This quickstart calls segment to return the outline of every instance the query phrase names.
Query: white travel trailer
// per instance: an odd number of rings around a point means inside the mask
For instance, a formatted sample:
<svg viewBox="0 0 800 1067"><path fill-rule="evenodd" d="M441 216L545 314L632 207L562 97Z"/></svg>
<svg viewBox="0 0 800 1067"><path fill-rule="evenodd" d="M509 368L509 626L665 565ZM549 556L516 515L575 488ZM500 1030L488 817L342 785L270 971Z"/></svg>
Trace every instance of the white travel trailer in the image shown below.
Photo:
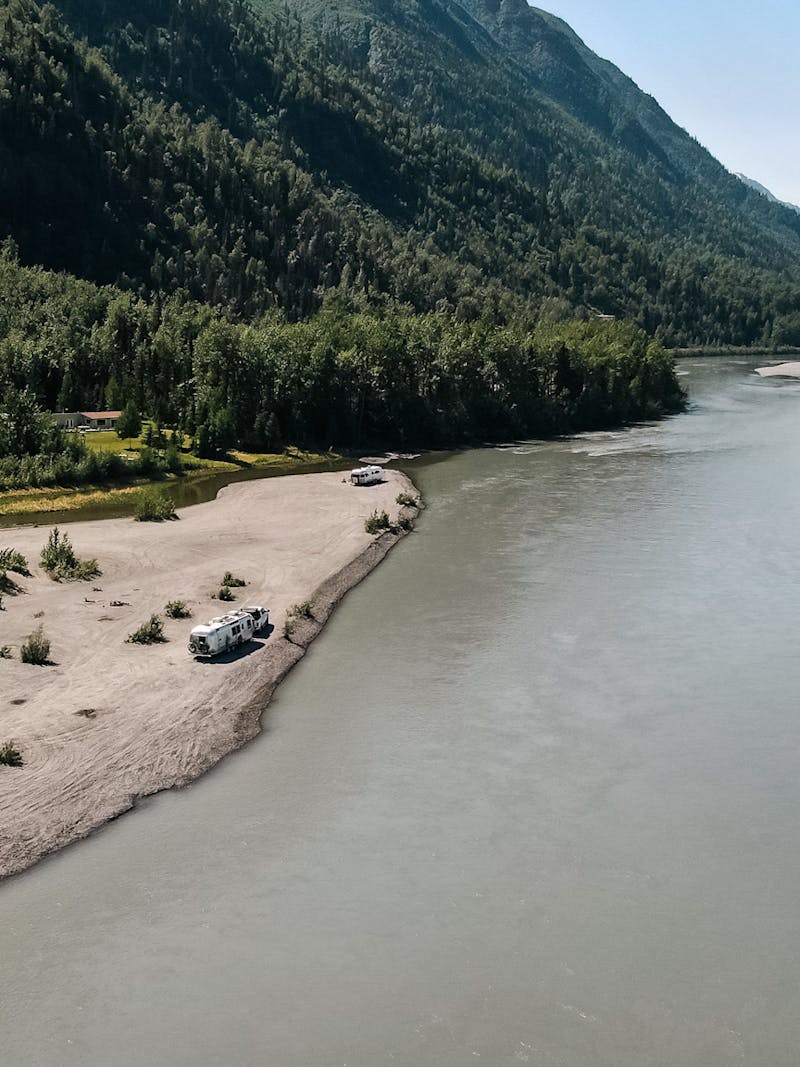
<svg viewBox="0 0 800 1067"><path fill-rule="evenodd" d="M256 629L254 618L247 610L237 610L211 620L207 624L196 626L191 632L188 648L193 656L215 656L239 647L251 639Z"/></svg>
<svg viewBox="0 0 800 1067"><path fill-rule="evenodd" d="M353 469L350 476L352 484L365 486L382 483L384 471L382 467L372 465L361 468Z"/></svg>

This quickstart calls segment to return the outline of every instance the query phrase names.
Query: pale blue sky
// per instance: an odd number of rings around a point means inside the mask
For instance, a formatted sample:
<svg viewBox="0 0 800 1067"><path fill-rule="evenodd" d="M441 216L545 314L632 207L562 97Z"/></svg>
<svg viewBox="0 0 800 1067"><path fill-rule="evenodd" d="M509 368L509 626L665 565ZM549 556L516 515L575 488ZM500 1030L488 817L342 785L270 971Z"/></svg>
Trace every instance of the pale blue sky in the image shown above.
<svg viewBox="0 0 800 1067"><path fill-rule="evenodd" d="M540 0L536 5L563 18L593 50L616 64L644 90L654 96L677 123L688 130L731 170L744 172L768 187L776 196L800 205L800 0L592 0Z"/></svg>

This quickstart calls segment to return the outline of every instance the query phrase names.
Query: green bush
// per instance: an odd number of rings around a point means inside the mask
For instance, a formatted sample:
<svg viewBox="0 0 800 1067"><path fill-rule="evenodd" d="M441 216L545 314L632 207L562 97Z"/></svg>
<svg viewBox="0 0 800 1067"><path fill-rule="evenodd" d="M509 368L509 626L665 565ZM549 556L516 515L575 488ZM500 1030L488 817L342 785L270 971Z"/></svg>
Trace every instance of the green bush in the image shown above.
<svg viewBox="0 0 800 1067"><path fill-rule="evenodd" d="M398 520L398 525L401 530L408 532L413 529L413 522L411 518L407 516L401 516Z"/></svg>
<svg viewBox="0 0 800 1067"><path fill-rule="evenodd" d="M174 600L168 602L165 607L165 613L169 618L176 619L185 619L191 617L191 612L185 602L181 600Z"/></svg>
<svg viewBox="0 0 800 1067"><path fill-rule="evenodd" d="M406 507L418 507L419 502L418 498L407 492L401 492L396 498L396 503L401 506Z"/></svg>
<svg viewBox="0 0 800 1067"><path fill-rule="evenodd" d="M159 616L154 614L127 638L127 643L133 643L147 645L158 643L162 643L166 641L163 629L163 624Z"/></svg>
<svg viewBox="0 0 800 1067"><path fill-rule="evenodd" d="M151 487L142 490L138 496L135 512L135 521L162 521L177 518L174 503L166 491Z"/></svg>
<svg viewBox="0 0 800 1067"><path fill-rule="evenodd" d="M391 523L388 515L386 511L378 513L376 509L365 521L365 529L368 534L378 534L387 531L391 529Z"/></svg>
<svg viewBox="0 0 800 1067"><path fill-rule="evenodd" d="M235 597L230 588L226 584L219 589L216 599L226 602L231 602L235 600Z"/></svg>
<svg viewBox="0 0 800 1067"><path fill-rule="evenodd" d="M51 645L49 640L45 635L41 623L38 628L34 631L22 645L20 649L20 657L23 663L38 665L46 665L49 661L49 657Z"/></svg>
<svg viewBox="0 0 800 1067"><path fill-rule="evenodd" d="M305 601L303 602L294 604L290 609L288 613L290 617L312 619L314 618L312 605L310 601Z"/></svg>
<svg viewBox="0 0 800 1067"><path fill-rule="evenodd" d="M10 571L25 576L30 576L27 559L20 553L10 548L0 549L0 571Z"/></svg>
<svg viewBox="0 0 800 1067"><path fill-rule="evenodd" d="M14 747L13 742L8 742L0 746L0 765L12 767L19 767L23 765L23 761L20 752Z"/></svg>
<svg viewBox="0 0 800 1067"><path fill-rule="evenodd" d="M230 571L227 570L221 581L221 585L229 588L238 587L245 587L247 583L243 579L233 576Z"/></svg>
<svg viewBox="0 0 800 1067"><path fill-rule="evenodd" d="M41 553L41 564L44 569L55 582L63 580L72 581L93 579L101 574L96 559L81 560L76 556L68 534L61 534L57 527L50 532L48 540Z"/></svg>

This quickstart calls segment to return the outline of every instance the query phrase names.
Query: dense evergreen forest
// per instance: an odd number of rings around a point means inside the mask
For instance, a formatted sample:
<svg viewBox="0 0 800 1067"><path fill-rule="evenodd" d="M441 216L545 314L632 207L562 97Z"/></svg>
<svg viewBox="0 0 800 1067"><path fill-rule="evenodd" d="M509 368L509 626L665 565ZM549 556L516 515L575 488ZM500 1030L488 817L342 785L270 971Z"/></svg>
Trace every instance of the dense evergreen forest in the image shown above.
<svg viewBox="0 0 800 1067"><path fill-rule="evenodd" d="M764 199L728 173L615 68L592 55L563 23L516 0L351 0L340 7L304 0L62 0L41 7L31 0L0 0L0 238L7 237L0 275L0 409L17 410L21 389L42 409L135 403L159 421L182 428L204 453L236 443L275 448L285 441L343 445L376 441L424 444L566 430L657 414L681 402L674 375L659 345L800 344L800 216Z"/></svg>
<svg viewBox="0 0 800 1067"><path fill-rule="evenodd" d="M0 391L5 398L5 416L0 426L0 487L74 483L122 473L120 465L104 470L38 412L36 403L51 410L133 404L163 425L175 427L200 456L210 456L239 444L256 451L278 450L288 442L304 442L327 448L336 444L436 445L570 431L657 416L680 407L682 400L671 358L637 326L613 322L532 323L519 320L499 324L486 318L464 323L445 313L356 313L333 305L299 323L276 314L245 324L178 295L149 302L111 287L100 288L69 276L19 266L8 243L0 256ZM171 465L168 457L146 456L149 474ZM34 464L25 457L38 454L43 458Z"/></svg>

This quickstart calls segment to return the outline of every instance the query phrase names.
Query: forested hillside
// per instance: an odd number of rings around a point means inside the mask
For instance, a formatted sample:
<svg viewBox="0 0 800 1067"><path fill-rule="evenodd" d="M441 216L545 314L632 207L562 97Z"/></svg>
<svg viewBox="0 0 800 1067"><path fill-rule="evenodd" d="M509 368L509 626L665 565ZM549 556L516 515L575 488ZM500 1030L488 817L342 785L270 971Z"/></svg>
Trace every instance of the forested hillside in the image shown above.
<svg viewBox="0 0 800 1067"><path fill-rule="evenodd" d="M658 340L668 345L800 343L800 216L750 190L726 171L616 68L594 56L562 22L517 0L351 0L339 7L313 0L65 0L41 7L32 0L0 0L0 239L6 238L0 272L0 387L9 443L10 411L42 431L27 402L43 408L136 404L155 418L181 429L206 454L242 441L263 449L290 440L328 446L376 441L423 444L575 429L655 415L680 405L680 390ZM41 444L54 457L64 444L56 437Z"/></svg>
<svg viewBox="0 0 800 1067"><path fill-rule="evenodd" d="M327 293L341 293L356 307L407 304L416 311L451 310L464 319L521 307L534 314L597 311L631 319L669 344L787 342L800 330L800 217L744 188L616 69L593 56L562 23L517 1L362 0L342 9L303 0L287 5L259 0L256 12L241 0L65 0L41 10L30 0L2 0L0 229L16 238L23 260L146 293L179 291L248 317L276 307L295 319L319 309Z"/></svg>

